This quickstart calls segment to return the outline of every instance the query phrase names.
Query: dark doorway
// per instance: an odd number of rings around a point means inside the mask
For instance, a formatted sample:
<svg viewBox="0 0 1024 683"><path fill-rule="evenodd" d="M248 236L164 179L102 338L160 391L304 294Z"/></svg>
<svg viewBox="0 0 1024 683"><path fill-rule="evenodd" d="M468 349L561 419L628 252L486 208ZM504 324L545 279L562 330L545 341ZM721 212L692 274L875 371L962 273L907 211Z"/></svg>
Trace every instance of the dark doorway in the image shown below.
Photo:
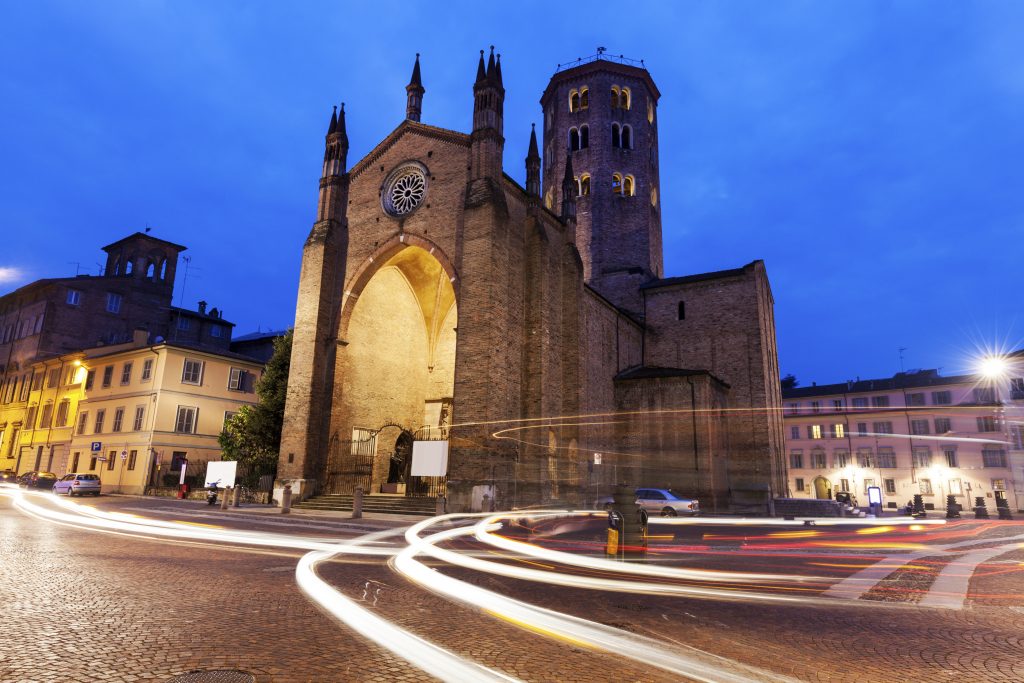
<svg viewBox="0 0 1024 683"><path fill-rule="evenodd" d="M398 437L396 441L394 450L390 457L387 483L406 483L409 479L409 473L411 465L411 458L413 443L413 436L407 431L403 431Z"/></svg>

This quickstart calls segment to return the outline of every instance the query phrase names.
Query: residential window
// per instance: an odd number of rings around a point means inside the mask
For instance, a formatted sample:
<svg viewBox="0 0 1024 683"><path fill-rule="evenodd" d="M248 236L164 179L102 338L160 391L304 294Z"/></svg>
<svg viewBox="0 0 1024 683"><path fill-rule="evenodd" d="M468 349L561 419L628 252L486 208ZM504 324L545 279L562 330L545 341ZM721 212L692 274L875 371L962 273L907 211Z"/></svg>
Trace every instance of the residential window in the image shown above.
<svg viewBox="0 0 1024 683"><path fill-rule="evenodd" d="M808 427L809 431L809 438L814 439L822 439L822 430L821 425L812 425Z"/></svg>
<svg viewBox="0 0 1024 683"><path fill-rule="evenodd" d="M987 448L982 450L983 462L983 467L988 468L1006 468L1006 455L1004 450L1000 449L989 449Z"/></svg>
<svg viewBox="0 0 1024 683"><path fill-rule="evenodd" d="M136 466L137 456L137 450L130 450L129 453L127 463L127 470L134 470Z"/></svg>
<svg viewBox="0 0 1024 683"><path fill-rule="evenodd" d="M120 385L126 385L130 384L133 364L132 362L125 362L122 368L122 372L120 380Z"/></svg>
<svg viewBox="0 0 1024 683"><path fill-rule="evenodd" d="M836 449L833 458L834 467L838 469L846 467L850 464L850 456L848 451L844 449Z"/></svg>
<svg viewBox="0 0 1024 683"><path fill-rule="evenodd" d="M911 435L925 435L929 434L929 421L925 419L916 419L911 421Z"/></svg>
<svg viewBox="0 0 1024 683"><path fill-rule="evenodd" d="M963 495L962 479L956 478L954 479L950 479L948 483L949 488L949 492L951 495L958 496Z"/></svg>
<svg viewBox="0 0 1024 683"><path fill-rule="evenodd" d="M977 387L973 389L974 403L994 403L995 401L994 389L991 387Z"/></svg>
<svg viewBox="0 0 1024 683"><path fill-rule="evenodd" d="M181 382L187 384L192 384L197 385L201 384L203 367L203 362L197 360L185 359L183 366Z"/></svg>
<svg viewBox="0 0 1024 683"><path fill-rule="evenodd" d="M109 450L107 458L107 470L112 471L115 466L117 455L116 450Z"/></svg>
<svg viewBox="0 0 1024 683"><path fill-rule="evenodd" d="M1012 448L1016 450L1024 450L1024 426L1016 425L1011 428L1010 433L1012 444Z"/></svg>
<svg viewBox="0 0 1024 683"><path fill-rule="evenodd" d="M944 447L943 452L945 459L946 466L950 468L957 468L958 466L957 451L955 447Z"/></svg>
<svg viewBox="0 0 1024 683"><path fill-rule="evenodd" d="M177 320L177 329L179 330L186 331L190 329L190 319L186 317L179 316Z"/></svg>
<svg viewBox="0 0 1024 683"><path fill-rule="evenodd" d="M935 430L935 434L945 434L951 432L951 423L949 418L935 418L934 422Z"/></svg>
<svg viewBox="0 0 1024 683"><path fill-rule="evenodd" d="M797 441L800 437L800 430L799 426L791 426L791 438Z"/></svg>
<svg viewBox="0 0 1024 683"><path fill-rule="evenodd" d="M111 386L114 369L114 365L109 365L104 367L103 373L102 384L102 388L108 388Z"/></svg>
<svg viewBox="0 0 1024 683"><path fill-rule="evenodd" d="M874 422L873 425L874 432L877 434L893 434L893 426L891 421L882 421L878 422Z"/></svg>
<svg viewBox="0 0 1024 683"><path fill-rule="evenodd" d="M151 379L153 363L153 359L146 359L143 364L142 373L140 378L143 383Z"/></svg>
<svg viewBox="0 0 1024 683"><path fill-rule="evenodd" d="M832 433L833 437L838 439L845 438L845 426L842 424L834 424L832 427Z"/></svg>
<svg viewBox="0 0 1024 683"><path fill-rule="evenodd" d="M843 408L843 403L842 399L832 399L833 410L836 412L841 412Z"/></svg>
<svg viewBox="0 0 1024 683"><path fill-rule="evenodd" d="M925 406L925 393L913 393L907 395L907 406Z"/></svg>
<svg viewBox="0 0 1024 683"><path fill-rule="evenodd" d="M896 468L896 456L894 450L890 447L879 447L877 453L877 468Z"/></svg>
<svg viewBox="0 0 1024 683"><path fill-rule="evenodd" d="M222 337L223 329L221 325L217 324L212 324L209 329L210 336L216 338Z"/></svg>
<svg viewBox="0 0 1024 683"><path fill-rule="evenodd" d="M112 432L120 432L122 428L124 413L124 407L118 407L115 411L112 428Z"/></svg>
<svg viewBox="0 0 1024 683"><path fill-rule="evenodd" d="M1006 491L1006 484L1005 479L1000 478L996 478L991 480L992 488L998 491Z"/></svg>
<svg viewBox="0 0 1024 683"><path fill-rule="evenodd" d="M59 385L60 379L60 368L54 368L49 371L47 378L47 388L50 389L55 388Z"/></svg>
<svg viewBox="0 0 1024 683"><path fill-rule="evenodd" d="M77 473L80 459L80 452L74 452L73 457L71 469L71 473Z"/></svg>
<svg viewBox="0 0 1024 683"><path fill-rule="evenodd" d="M78 368L73 365L66 367L63 382L64 386L75 384L75 380L78 373L77 372Z"/></svg>
<svg viewBox="0 0 1024 683"><path fill-rule="evenodd" d="M793 450L790 454L790 467L793 469L803 469L803 462L802 451L798 450Z"/></svg>
<svg viewBox="0 0 1024 683"><path fill-rule="evenodd" d="M91 390L93 387L96 374L96 370L88 370L86 375L85 390L87 391Z"/></svg>
<svg viewBox="0 0 1024 683"><path fill-rule="evenodd" d="M175 428L175 432L186 433L195 433L196 423L196 415L197 409L193 407L178 406Z"/></svg>
<svg viewBox="0 0 1024 683"><path fill-rule="evenodd" d="M795 490L801 492L805 491L805 482L803 478L795 478Z"/></svg>
<svg viewBox="0 0 1024 683"><path fill-rule="evenodd" d="M22 386L20 400L23 401L27 401L29 397L29 391L28 374L22 379ZM16 378L15 380L15 388L16 386Z"/></svg>
<svg viewBox="0 0 1024 683"><path fill-rule="evenodd" d="M978 432L993 432L997 431L996 420L994 416L982 416L976 418Z"/></svg>
<svg viewBox="0 0 1024 683"><path fill-rule="evenodd" d="M879 408L890 407L890 401L889 396L885 395L880 396L875 396L871 397L871 402L873 407Z"/></svg>
<svg viewBox="0 0 1024 683"><path fill-rule="evenodd" d="M849 480L844 478L845 479L840 479L840 491L846 492L850 492Z"/></svg>
<svg viewBox="0 0 1024 683"><path fill-rule="evenodd" d="M788 414L795 415L799 414L799 403L789 403L787 406L788 410Z"/></svg>
<svg viewBox="0 0 1024 683"><path fill-rule="evenodd" d="M40 372L34 372L32 376L32 391L38 391L42 389L43 385L44 378L44 374L41 370Z"/></svg>
<svg viewBox="0 0 1024 683"><path fill-rule="evenodd" d="M924 495L933 495L933 492L931 480L927 478L919 478L920 493Z"/></svg>
<svg viewBox="0 0 1024 683"><path fill-rule="evenodd" d="M912 463L914 468L926 468L931 466L932 460L930 449L926 447L915 447L912 452Z"/></svg>
<svg viewBox="0 0 1024 683"><path fill-rule="evenodd" d="M187 452L177 451L173 451L170 467L170 471L180 471L183 467L187 467Z"/></svg>
<svg viewBox="0 0 1024 683"><path fill-rule="evenodd" d="M237 411L225 411L224 415L224 419L222 429L226 427L228 422L236 415L237 415Z"/></svg>
<svg viewBox="0 0 1024 683"><path fill-rule="evenodd" d="M50 427L52 422L53 408L53 403L46 403L42 408L40 420L40 427L43 428Z"/></svg>
<svg viewBox="0 0 1024 683"><path fill-rule="evenodd" d="M137 432L142 430L145 411L145 406L136 406L135 413L133 423L133 431Z"/></svg>
<svg viewBox="0 0 1024 683"><path fill-rule="evenodd" d="M855 408L868 408L868 401L867 397L854 397L852 400L852 406Z"/></svg>
<svg viewBox="0 0 1024 683"><path fill-rule="evenodd" d="M872 468L872 449L868 448L859 448L857 451L857 455L858 465L863 468Z"/></svg>
<svg viewBox="0 0 1024 683"><path fill-rule="evenodd" d="M66 302L68 305L77 306L79 305L81 298L81 291L72 289L69 289L67 292Z"/></svg>
<svg viewBox="0 0 1024 683"><path fill-rule="evenodd" d="M31 430L35 428L35 423L37 412L37 406L30 406L28 409L26 419L26 429Z"/></svg>
<svg viewBox="0 0 1024 683"><path fill-rule="evenodd" d="M952 403L951 398L951 391L936 391L931 394L933 405L949 405Z"/></svg>
<svg viewBox="0 0 1024 683"><path fill-rule="evenodd" d="M103 429L103 425L105 416L105 409L97 409L96 416L94 424L94 433L98 434L102 433Z"/></svg>
<svg viewBox="0 0 1024 683"><path fill-rule="evenodd" d="M97 462L97 458L95 455L90 458L90 465L89 469L90 471L94 471L96 470Z"/></svg>
<svg viewBox="0 0 1024 683"><path fill-rule="evenodd" d="M245 385L245 379L246 371L242 369L231 367L229 374L228 390L244 391Z"/></svg>
<svg viewBox="0 0 1024 683"><path fill-rule="evenodd" d="M811 452L811 468L818 469L826 469L826 456L824 450L816 450Z"/></svg>
<svg viewBox="0 0 1024 683"><path fill-rule="evenodd" d="M889 478L883 480L885 493L891 495L896 494L896 488L895 479Z"/></svg>
<svg viewBox="0 0 1024 683"><path fill-rule="evenodd" d="M108 293L107 298L106 307L106 311L116 314L120 312L122 301L122 295L115 293Z"/></svg>
<svg viewBox="0 0 1024 683"><path fill-rule="evenodd" d="M867 423L857 423L857 429L859 437L866 437L868 434L868 430Z"/></svg>
<svg viewBox="0 0 1024 683"><path fill-rule="evenodd" d="M85 434L87 426L88 412L81 412L79 415L77 430L77 434Z"/></svg>
<svg viewBox="0 0 1024 683"><path fill-rule="evenodd" d="M866 494L868 491L868 489L875 486L875 478L864 478L864 493Z"/></svg>
<svg viewBox="0 0 1024 683"><path fill-rule="evenodd" d="M812 401L811 404L811 408L813 413L819 413L820 411L820 402L818 401Z"/></svg>

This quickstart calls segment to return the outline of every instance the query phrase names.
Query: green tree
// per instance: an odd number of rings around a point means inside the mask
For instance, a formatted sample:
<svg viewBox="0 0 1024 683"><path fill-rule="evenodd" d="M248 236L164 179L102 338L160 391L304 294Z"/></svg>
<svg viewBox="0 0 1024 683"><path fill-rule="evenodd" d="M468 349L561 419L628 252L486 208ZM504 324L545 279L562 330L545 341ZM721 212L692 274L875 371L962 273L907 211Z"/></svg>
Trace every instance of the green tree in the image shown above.
<svg viewBox="0 0 1024 683"><path fill-rule="evenodd" d="M783 390L793 389L800 385L796 377L792 374L788 374L782 378L780 383Z"/></svg>
<svg viewBox="0 0 1024 683"><path fill-rule="evenodd" d="M256 386L258 401L255 406L244 406L226 422L218 440L225 460L235 460L245 465L253 480L264 474L276 474L288 381L293 333L289 330L274 341L274 353L265 366L263 374ZM255 481L245 482L251 486Z"/></svg>

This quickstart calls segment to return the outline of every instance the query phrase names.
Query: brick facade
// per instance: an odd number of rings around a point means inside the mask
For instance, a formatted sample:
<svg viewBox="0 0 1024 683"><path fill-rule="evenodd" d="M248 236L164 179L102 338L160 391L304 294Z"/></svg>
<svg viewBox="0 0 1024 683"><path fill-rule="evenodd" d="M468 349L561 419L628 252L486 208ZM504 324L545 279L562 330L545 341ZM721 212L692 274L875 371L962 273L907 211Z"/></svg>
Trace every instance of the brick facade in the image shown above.
<svg viewBox="0 0 1024 683"><path fill-rule="evenodd" d="M410 491L428 484L409 476L406 443L412 439L447 438L450 444L447 489L451 509L469 509L485 492L503 507L557 501L585 504L616 478L637 484L670 485L700 493L709 507L728 505L730 491L770 480L777 467L781 430L774 410L747 411L743 419L724 418L725 406L778 406L778 390L771 294L760 262L719 284L707 304L721 313L694 319L685 331L666 320L664 307L687 284L662 279L660 204L650 190L657 186L656 89L646 70L597 62L555 75L545 95L545 147L552 147L575 114L558 110L578 78L592 84L589 145L566 158L553 151L545 157L543 189L534 139L527 163L527 192L502 172L504 90L498 60L481 58L474 87L474 130L468 135L407 120L346 173L347 137L343 114L331 116L317 218L304 250L279 477L303 497L326 491L344 493L359 485L374 493L401 480ZM634 196L614 196L608 183L593 185L590 196L574 197L570 162L594 175L629 174ZM615 147L595 130L613 122L632 125L630 148ZM633 108L607 113L608 98L595 96L614 85L630 88ZM416 65L407 108L419 118L423 92ZM415 192L423 199L407 211L403 202ZM594 466L592 452L614 456ZM397 178L411 178L403 196ZM699 346L712 338L714 354Z"/></svg>

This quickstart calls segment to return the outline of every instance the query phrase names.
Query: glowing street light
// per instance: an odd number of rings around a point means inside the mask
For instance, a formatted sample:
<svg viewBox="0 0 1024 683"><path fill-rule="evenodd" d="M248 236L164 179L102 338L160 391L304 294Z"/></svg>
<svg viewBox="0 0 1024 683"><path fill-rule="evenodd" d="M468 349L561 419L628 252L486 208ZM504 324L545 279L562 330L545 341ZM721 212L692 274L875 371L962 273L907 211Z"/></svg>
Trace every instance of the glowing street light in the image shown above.
<svg viewBox="0 0 1024 683"><path fill-rule="evenodd" d="M991 380L996 380L1004 378L1008 374L1009 368L1009 364L1007 360L1004 356L990 355L982 358L979 364L979 373L985 378Z"/></svg>

